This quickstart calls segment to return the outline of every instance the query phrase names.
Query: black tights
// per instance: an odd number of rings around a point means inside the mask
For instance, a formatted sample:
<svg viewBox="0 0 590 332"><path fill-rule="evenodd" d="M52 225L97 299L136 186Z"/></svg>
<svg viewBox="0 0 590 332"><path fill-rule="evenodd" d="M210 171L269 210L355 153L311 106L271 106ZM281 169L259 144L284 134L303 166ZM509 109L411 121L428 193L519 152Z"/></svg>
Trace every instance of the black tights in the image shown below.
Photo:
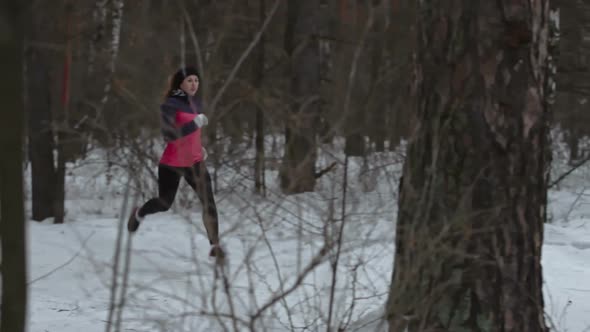
<svg viewBox="0 0 590 332"><path fill-rule="evenodd" d="M203 207L203 222L205 226L210 243L215 244L219 243L218 232L218 216L211 183L211 178L204 164L200 162L190 167L173 167L161 164L158 166L158 183L159 197L150 199L139 209L138 214L141 217L159 212L167 211L171 207L176 195L181 177L184 177L187 182L196 192Z"/></svg>

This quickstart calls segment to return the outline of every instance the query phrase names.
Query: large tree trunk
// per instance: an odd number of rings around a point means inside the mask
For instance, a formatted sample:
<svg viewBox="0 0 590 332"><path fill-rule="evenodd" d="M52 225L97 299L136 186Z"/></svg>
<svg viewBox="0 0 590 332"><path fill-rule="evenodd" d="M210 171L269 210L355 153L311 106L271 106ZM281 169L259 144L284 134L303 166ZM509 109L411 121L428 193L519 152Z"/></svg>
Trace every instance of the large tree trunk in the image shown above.
<svg viewBox="0 0 590 332"><path fill-rule="evenodd" d="M317 31L317 25L319 4L317 0L288 0L288 16L285 40L286 52L291 56L292 90L294 101L291 114L287 120L285 150L280 172L281 188L283 192L289 194L313 191L315 186L315 164L317 157L316 130L319 108L320 64Z"/></svg>
<svg viewBox="0 0 590 332"><path fill-rule="evenodd" d="M0 331L5 332L24 332L26 327L27 282L26 269L26 239L24 207L23 178L23 137L24 115L22 79L23 58L24 22L25 1L11 1L2 3L0 10L0 22L3 22L0 40L0 53L2 57L0 64L0 71L5 75L0 88L5 96L2 108L0 121L3 125L0 135L0 143L3 156L0 171L0 226L2 266L2 293Z"/></svg>
<svg viewBox="0 0 590 332"><path fill-rule="evenodd" d="M548 331L544 320L542 286L541 251L546 204L549 159L548 112L544 98L545 68L547 57L549 0L485 1L462 0L452 1L419 1L417 69L419 74L417 102L417 126L408 148L401 187L397 225L395 263L387 310L390 331L519 331Z"/></svg>

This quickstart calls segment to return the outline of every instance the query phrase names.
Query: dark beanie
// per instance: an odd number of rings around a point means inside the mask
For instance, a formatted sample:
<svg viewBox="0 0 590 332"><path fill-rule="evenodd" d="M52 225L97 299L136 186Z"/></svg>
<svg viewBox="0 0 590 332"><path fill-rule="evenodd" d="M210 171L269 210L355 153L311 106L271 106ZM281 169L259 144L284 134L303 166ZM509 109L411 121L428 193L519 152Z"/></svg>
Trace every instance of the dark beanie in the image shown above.
<svg viewBox="0 0 590 332"><path fill-rule="evenodd" d="M196 75L200 80L200 76L198 72L195 67L190 66L186 66L188 67L181 68L175 73L172 79L171 84L171 90L178 89L179 89L181 85L185 78L191 75Z"/></svg>

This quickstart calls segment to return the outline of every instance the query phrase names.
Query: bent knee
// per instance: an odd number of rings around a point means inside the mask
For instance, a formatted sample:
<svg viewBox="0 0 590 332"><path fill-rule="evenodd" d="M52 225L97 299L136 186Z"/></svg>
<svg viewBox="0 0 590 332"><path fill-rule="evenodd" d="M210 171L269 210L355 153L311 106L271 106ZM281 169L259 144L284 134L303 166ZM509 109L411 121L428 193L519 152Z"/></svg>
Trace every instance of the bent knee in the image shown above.
<svg viewBox="0 0 590 332"><path fill-rule="evenodd" d="M173 203L166 200L160 199L159 202L159 207L161 212L165 212L169 210L171 208L172 204Z"/></svg>

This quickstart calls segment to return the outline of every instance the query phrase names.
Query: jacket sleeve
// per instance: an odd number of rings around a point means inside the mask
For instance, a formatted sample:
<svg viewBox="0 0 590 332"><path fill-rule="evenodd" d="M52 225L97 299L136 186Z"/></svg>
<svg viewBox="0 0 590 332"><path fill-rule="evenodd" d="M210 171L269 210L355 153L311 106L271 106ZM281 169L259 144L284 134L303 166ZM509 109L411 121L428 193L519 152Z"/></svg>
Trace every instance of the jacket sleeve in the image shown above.
<svg viewBox="0 0 590 332"><path fill-rule="evenodd" d="M161 131L165 141L169 142L191 134L191 133L195 132L198 128L194 121L190 121L179 128L175 124L175 115L176 111L173 107L163 106L161 108Z"/></svg>

